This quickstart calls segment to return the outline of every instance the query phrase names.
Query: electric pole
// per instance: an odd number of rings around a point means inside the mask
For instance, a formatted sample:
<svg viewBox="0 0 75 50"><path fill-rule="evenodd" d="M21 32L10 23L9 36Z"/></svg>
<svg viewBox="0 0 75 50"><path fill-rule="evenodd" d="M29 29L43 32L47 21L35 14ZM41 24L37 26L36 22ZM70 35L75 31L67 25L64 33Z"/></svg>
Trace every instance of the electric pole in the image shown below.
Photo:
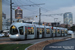
<svg viewBox="0 0 75 50"><path fill-rule="evenodd" d="M41 25L41 8L39 8L39 25Z"/></svg>
<svg viewBox="0 0 75 50"><path fill-rule="evenodd" d="M12 24L12 3L13 5L12 1L13 0L10 0L10 24Z"/></svg>
<svg viewBox="0 0 75 50"><path fill-rule="evenodd" d="M42 3L40 4L36 4L24 5L17 5L12 7L17 7L20 6L18 7L29 6L33 6L38 5L36 6L40 5L44 5L46 3Z"/></svg>

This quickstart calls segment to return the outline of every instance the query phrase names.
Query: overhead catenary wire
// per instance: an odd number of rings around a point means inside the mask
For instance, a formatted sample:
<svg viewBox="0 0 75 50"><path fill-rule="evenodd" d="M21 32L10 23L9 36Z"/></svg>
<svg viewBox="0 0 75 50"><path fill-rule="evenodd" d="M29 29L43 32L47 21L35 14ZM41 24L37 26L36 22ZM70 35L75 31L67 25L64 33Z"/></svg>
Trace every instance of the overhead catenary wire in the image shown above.
<svg viewBox="0 0 75 50"><path fill-rule="evenodd" d="M18 7L29 6L39 5L43 5L44 3L40 4L36 4L24 5L17 5L12 7L15 7L20 6Z"/></svg>
<svg viewBox="0 0 75 50"><path fill-rule="evenodd" d="M22 2L19 1L19 0L14 1L17 3L17 5L16 5L17 8L19 6L20 7L22 5L26 4L24 2L22 3ZM30 11L33 11L34 12L34 11L27 8L25 6L22 6L23 9L26 9ZM18 5L18 3L20 3L20 5ZM26 6L29 6L29 5L26 5ZM19 2L17 3L17 2ZM21 1L22 1L22 0ZM23 3L24 3L24 4ZM14 6L13 6L14 7Z"/></svg>
<svg viewBox="0 0 75 50"><path fill-rule="evenodd" d="M18 2L17 4L20 3L20 5L17 5L12 7L16 7L18 6L31 11L30 9L25 8L25 6L33 6L33 5L36 5L37 6L40 7L40 6L39 6L40 4L36 4L33 2L29 0L28 1L30 1L31 3L33 3L32 5L23 5L23 3L18 0L15 1ZM42 15L42 16L55 16L55 15L60 15L61 17L62 13L59 14L48 14L48 15ZM41 7L42 8L45 9L45 8ZM26 1L27 1L27 0ZM46 9L47 10L47 9Z"/></svg>
<svg viewBox="0 0 75 50"><path fill-rule="evenodd" d="M7 5L10 5L10 2L7 0L2 0L2 4L3 3Z"/></svg>
<svg viewBox="0 0 75 50"><path fill-rule="evenodd" d="M58 15L62 16L64 14L62 13L58 14L47 14L45 15L45 14L41 16L48 16L54 17L52 16ZM44 9L46 9L44 10L51 11L47 9L39 6L37 5L39 7ZM25 0L30 2L34 4L36 4L30 0Z"/></svg>
<svg viewBox="0 0 75 50"><path fill-rule="evenodd" d="M29 9L24 6L23 6L20 8L25 9L31 12L31 10L33 14L35 13L33 12L37 12L37 10L35 11ZM15 5L25 5L23 3L18 0L15 1L16 4ZM34 15L32 15L34 16L36 15ZM19 3L20 4L18 4L18 3ZM15 8L15 7L14 6L14 8Z"/></svg>
<svg viewBox="0 0 75 50"><path fill-rule="evenodd" d="M43 10L51 11L47 9L39 6L37 5L39 7L45 9ZM28 1L31 2L31 3L36 4L30 0Z"/></svg>
<svg viewBox="0 0 75 50"><path fill-rule="evenodd" d="M15 8L19 6L20 5L22 5L22 3L17 0L16 0L14 4L15 6L16 4L16 7L12 6ZM30 10L24 7L21 7L28 10ZM18 4L19 3L21 4Z"/></svg>
<svg viewBox="0 0 75 50"><path fill-rule="evenodd" d="M21 0L21 2L19 0L13 0L13 2L14 3L13 6L16 5L16 7L21 6L23 9L26 9L30 11L37 12L37 11L33 11L33 10L31 10L25 7L25 6L33 6L36 5L36 6L40 7L39 5L41 4L36 4L30 0L26 0L26 1L33 3L33 4L27 5L27 3L24 3L25 2L25 0ZM51 16L51 15L58 15L58 14L48 14L48 15L42 15L42 16ZM8 4L10 5L9 0L4 0ZM48 10L42 7L41 7L42 8L46 10ZM59 15L61 15L60 13ZM23 5L26 4L26 5ZM23 1L24 1L24 2ZM22 2L23 2L23 3ZM44 4L44 3L43 3ZM15 7L14 7L15 8ZM49 11L49 10L48 11Z"/></svg>

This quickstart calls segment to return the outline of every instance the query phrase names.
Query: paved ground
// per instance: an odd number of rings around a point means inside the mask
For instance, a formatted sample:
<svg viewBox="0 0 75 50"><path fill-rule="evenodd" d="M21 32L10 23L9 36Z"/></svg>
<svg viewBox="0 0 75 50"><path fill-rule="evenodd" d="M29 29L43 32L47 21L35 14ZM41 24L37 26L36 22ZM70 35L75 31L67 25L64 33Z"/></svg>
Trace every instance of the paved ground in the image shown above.
<svg viewBox="0 0 75 50"><path fill-rule="evenodd" d="M50 44L46 46L45 46L44 50L75 50L75 39L70 39L65 41L54 43Z"/></svg>
<svg viewBox="0 0 75 50"><path fill-rule="evenodd" d="M17 41L13 41L11 40L7 37L2 37L4 38L0 38L0 44L36 44L36 43L48 40L52 40L52 38L48 38L40 39L29 40ZM66 37L55 37L57 38L53 38L56 39L61 39Z"/></svg>
<svg viewBox="0 0 75 50"><path fill-rule="evenodd" d="M0 39L9 39L9 37L0 37Z"/></svg>

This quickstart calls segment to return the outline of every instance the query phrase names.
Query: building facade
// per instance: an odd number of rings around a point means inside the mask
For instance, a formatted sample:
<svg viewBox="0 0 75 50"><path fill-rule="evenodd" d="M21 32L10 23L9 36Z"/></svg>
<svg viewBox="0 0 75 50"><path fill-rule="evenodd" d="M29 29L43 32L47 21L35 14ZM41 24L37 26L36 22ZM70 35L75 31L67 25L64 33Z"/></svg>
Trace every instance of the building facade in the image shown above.
<svg viewBox="0 0 75 50"><path fill-rule="evenodd" d="M2 13L2 30L8 29L7 28L7 23L6 14L4 13Z"/></svg>
<svg viewBox="0 0 75 50"><path fill-rule="evenodd" d="M2 18L6 19L6 14L4 13L2 13Z"/></svg>
<svg viewBox="0 0 75 50"><path fill-rule="evenodd" d="M18 19L22 19L23 17L22 9L20 7L17 7L16 11L15 9L15 18Z"/></svg>
<svg viewBox="0 0 75 50"><path fill-rule="evenodd" d="M63 17L64 19L64 24L67 24L71 26L73 25L73 17L71 12L66 12L68 13L65 13Z"/></svg>

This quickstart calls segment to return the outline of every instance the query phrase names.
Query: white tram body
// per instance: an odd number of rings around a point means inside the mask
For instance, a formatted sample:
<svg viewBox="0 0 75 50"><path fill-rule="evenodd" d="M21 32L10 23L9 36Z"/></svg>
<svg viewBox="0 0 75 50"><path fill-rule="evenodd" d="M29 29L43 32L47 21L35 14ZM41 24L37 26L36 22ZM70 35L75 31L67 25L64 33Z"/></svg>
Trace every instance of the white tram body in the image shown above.
<svg viewBox="0 0 75 50"><path fill-rule="evenodd" d="M65 28L57 27L53 27L52 29L52 26L48 26L38 25L33 24L21 23L13 23L10 27L10 33L9 38L15 40L21 39L19 40L27 39L31 39L40 38L53 37L66 36L67 34L67 29Z"/></svg>

